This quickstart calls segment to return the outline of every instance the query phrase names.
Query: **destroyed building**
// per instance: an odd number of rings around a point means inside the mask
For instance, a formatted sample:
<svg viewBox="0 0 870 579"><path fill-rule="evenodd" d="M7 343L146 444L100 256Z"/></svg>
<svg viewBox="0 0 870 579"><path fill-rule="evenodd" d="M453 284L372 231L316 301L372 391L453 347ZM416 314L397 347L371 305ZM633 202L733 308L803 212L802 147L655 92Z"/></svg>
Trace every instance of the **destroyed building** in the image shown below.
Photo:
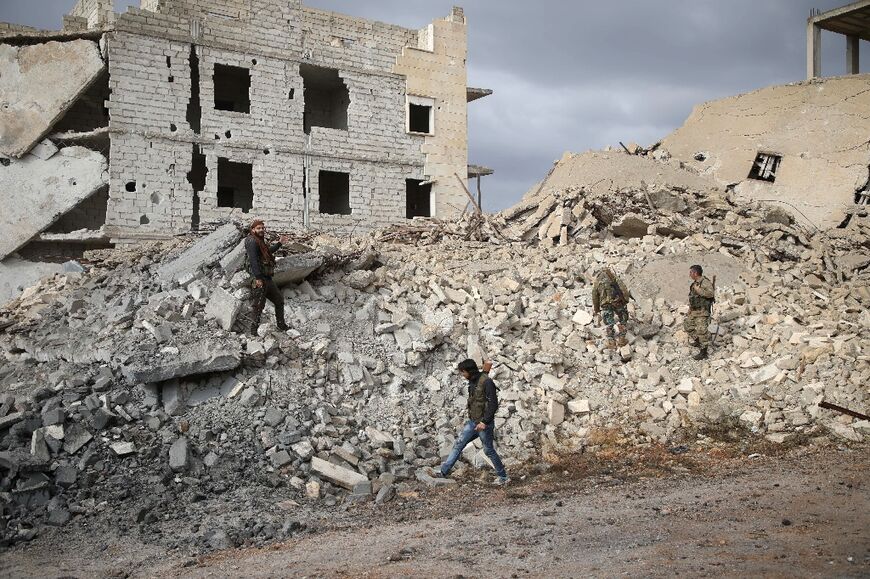
<svg viewBox="0 0 870 579"><path fill-rule="evenodd" d="M57 32L0 23L0 157L0 194L20 200L0 221L5 240L0 246L0 260L29 242L102 245L163 238L198 228L200 223L256 214L276 227L363 231L417 216L450 217L461 213L467 202L467 103L492 92L466 87L466 21L461 7L418 31L310 8L298 1L256 0L142 0L140 7L116 15L111 0L79 0Z"/></svg>

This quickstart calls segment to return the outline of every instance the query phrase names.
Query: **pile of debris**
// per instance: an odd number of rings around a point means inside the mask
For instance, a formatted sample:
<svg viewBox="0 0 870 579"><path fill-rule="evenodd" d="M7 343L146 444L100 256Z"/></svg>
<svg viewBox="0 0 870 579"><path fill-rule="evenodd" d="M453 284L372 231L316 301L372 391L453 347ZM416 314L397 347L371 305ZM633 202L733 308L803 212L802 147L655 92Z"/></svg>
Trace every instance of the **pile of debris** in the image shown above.
<svg viewBox="0 0 870 579"><path fill-rule="evenodd" d="M728 424L776 443L823 436L858 442L870 433L870 422L824 409L822 401L864 411L868 401L870 329L870 246L867 223L855 218L847 229L811 233L800 230L785 213L755 204L731 205L723 193L676 187L668 176L658 185L561 186L557 171L518 207L495 216L469 216L451 226L431 220L347 240L319 234L291 244L275 275L287 299L288 332L264 324L256 337L244 334L249 287L237 225L228 223L190 244L180 240L113 252L90 252L87 272L55 275L34 286L5 309L10 325L0 335L5 364L0 373L0 500L4 543L31 539L46 523L111 529L194 551L262 542L288 536L331 509L356 502L380 501L437 481L422 470L446 455L465 412L465 391L453 368L461 358L492 359L501 402L496 421L500 452L514 465L549 451L585 448L596 428L620 428L627 441L705 444L695 433L705 424ZM716 345L708 362L693 361L682 327L688 266L697 262L717 278ZM591 279L604 264L626 278L634 296L628 346L607 350L591 315ZM645 231L623 236L619 226L630 212L650 221ZM486 457L471 445L464 454L466 465L486 466Z"/></svg>

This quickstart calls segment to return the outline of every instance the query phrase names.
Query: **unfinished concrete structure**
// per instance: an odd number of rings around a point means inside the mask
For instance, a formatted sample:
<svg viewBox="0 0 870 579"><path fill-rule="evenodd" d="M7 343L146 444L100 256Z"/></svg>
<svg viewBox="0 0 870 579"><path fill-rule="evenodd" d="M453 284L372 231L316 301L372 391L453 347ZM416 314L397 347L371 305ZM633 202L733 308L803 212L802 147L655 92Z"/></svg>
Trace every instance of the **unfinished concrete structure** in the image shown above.
<svg viewBox="0 0 870 579"><path fill-rule="evenodd" d="M870 0L860 0L848 5L822 13L813 11L808 19L807 30L807 80L821 76L821 31L825 30L844 35L846 39L846 74L860 74L860 40L870 41Z"/></svg>
<svg viewBox="0 0 870 579"><path fill-rule="evenodd" d="M712 177L722 188L731 188L739 197L774 204L792 213L798 221L823 229L846 225L856 211L866 211L868 198L868 169L870 162L870 74L821 79L765 88L754 92L698 105L683 126L664 139L657 154L667 153L702 175Z"/></svg>
<svg viewBox="0 0 870 579"><path fill-rule="evenodd" d="M96 191L68 214L22 227L15 237L27 240L41 233L53 241L98 241L127 242L164 237L198 228L199 224L247 214L264 218L276 227L362 231L416 216L453 217L467 205L467 103L492 91L466 87L466 21L461 7L419 31L313 9L296 0L142 0L140 7L115 15L111 0L79 0L58 32L38 31L8 24L0 25L0 79L28 67L26 52L40 50L56 70L32 83L19 73L16 87L0 85L2 100L27 101L19 108L42 111L38 118L16 126L14 116L0 112L0 151L6 167L24 162L33 147L47 134L57 146L82 145L101 152L108 158L108 186ZM89 66L74 66L69 53L77 43L76 58L90 54ZM15 185L0 175L0 195L14 196ZM0 258L21 246L5 247Z"/></svg>

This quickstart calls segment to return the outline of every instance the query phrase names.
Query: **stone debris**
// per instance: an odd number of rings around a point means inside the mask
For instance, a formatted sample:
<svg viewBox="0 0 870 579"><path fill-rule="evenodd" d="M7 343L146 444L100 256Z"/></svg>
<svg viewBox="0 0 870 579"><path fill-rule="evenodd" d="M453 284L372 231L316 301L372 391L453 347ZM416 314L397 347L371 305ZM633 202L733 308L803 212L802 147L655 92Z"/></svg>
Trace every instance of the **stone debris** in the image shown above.
<svg viewBox="0 0 870 579"><path fill-rule="evenodd" d="M245 273L223 259L237 248L243 232L229 223L202 237L190 236L123 249L86 251L80 272L60 272L27 289L0 313L15 323L0 332L0 499L10 517L0 541L17 542L20 531L53 521L76 526L82 518L137 526L168 543L203 548L285 536L287 500L309 513L357 502L383 503L428 488L456 484L424 470L445 458L464 419L466 390L454 367L466 356L491 360L501 403L496 418L499 452L509 465L588 447L599 429L618 430L629 443L680 442L706 425L725 426L743 436L783 443L812 436L854 445L870 436L867 424L819 407L823 401L866 410L870 367L864 354L870 344L868 223L855 217L846 228L812 232L757 203L738 203L675 166L659 170L653 157L601 152L587 169L572 156L518 206L500 214L449 223L428 219L354 238L309 234L281 250L306 274L283 286L289 332L264 323L257 338L237 333L250 299ZM590 315L593 274L605 264L624 277L636 299L629 304L628 343L617 350L605 349L604 330ZM718 279L712 330L717 336L709 361L695 362L684 331L688 266L697 262ZM633 157L627 173L596 189L585 182ZM469 446L458 470L488 467L480 448ZM649 225L637 237L612 228L633 214ZM181 516L194 520L197 532L174 538L171 523ZM641 172L662 172L661 180L642 178ZM587 188L570 184L572 174Z"/></svg>

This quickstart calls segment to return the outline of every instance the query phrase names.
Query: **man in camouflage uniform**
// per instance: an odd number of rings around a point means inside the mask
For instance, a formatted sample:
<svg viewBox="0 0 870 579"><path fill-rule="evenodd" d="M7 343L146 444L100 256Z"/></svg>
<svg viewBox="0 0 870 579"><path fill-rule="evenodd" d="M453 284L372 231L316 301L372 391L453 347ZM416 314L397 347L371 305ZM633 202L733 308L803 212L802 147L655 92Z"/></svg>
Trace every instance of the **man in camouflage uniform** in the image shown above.
<svg viewBox="0 0 870 579"><path fill-rule="evenodd" d="M274 254L280 247L288 241L287 236L280 236L278 242L270 245L265 242L265 225L262 220L257 219L252 222L249 235L245 240L244 245L247 257L249 272L253 279L251 295L252 301L252 322L249 330L252 336L257 336L263 310L267 299L273 303L276 316L276 324L279 330L284 331L288 329L284 316L284 297L272 278L274 274L276 260Z"/></svg>
<svg viewBox="0 0 870 579"><path fill-rule="evenodd" d="M684 321L684 329L700 350L693 358L699 360L707 358L710 341L709 326L711 319L711 315L715 294L715 289L713 284L707 277L703 276L703 268L699 265L692 265L689 270L689 276L692 281L689 291L689 312Z"/></svg>
<svg viewBox="0 0 870 579"><path fill-rule="evenodd" d="M603 318L607 337L606 348L626 345L626 324L629 316L627 308L628 301L631 297L630 292L621 279L616 276L609 268L602 268L597 272L594 282L592 294L593 304L593 315L597 318Z"/></svg>

